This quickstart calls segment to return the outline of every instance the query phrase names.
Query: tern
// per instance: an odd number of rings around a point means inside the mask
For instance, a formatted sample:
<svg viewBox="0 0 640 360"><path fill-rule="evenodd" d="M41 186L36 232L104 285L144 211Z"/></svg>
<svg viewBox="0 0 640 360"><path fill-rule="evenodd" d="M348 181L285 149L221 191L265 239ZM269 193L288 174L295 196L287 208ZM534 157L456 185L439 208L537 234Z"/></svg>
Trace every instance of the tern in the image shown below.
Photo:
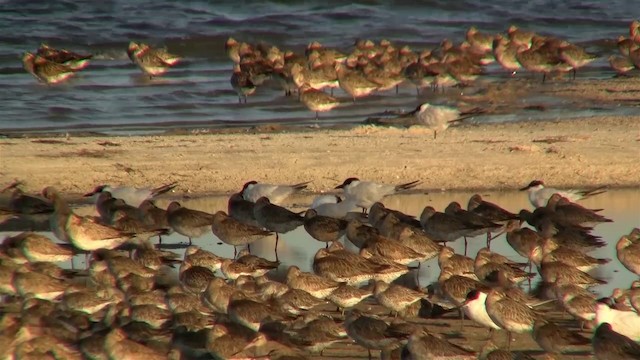
<svg viewBox="0 0 640 360"><path fill-rule="evenodd" d="M346 196L347 201L353 199L358 207L362 208L364 213L374 204L386 196L391 195L404 190L412 189L419 185L422 182L418 180L397 185L382 184L368 181L362 181L357 178L347 178L343 183L335 187L335 189L343 189Z"/></svg>
<svg viewBox="0 0 640 360"><path fill-rule="evenodd" d="M161 194L171 191L177 186L177 182L173 182L153 189L129 187L124 186L122 187L113 187L109 185L101 185L94 188L94 190L84 195L86 198L102 192L110 192L113 198L122 199L126 203L134 207L139 207L144 200L149 200Z"/></svg>
<svg viewBox="0 0 640 360"><path fill-rule="evenodd" d="M469 117L470 113L463 114L457 109L449 106L433 105L428 103L424 103L406 115L414 115L418 124L426 127L433 131L434 135L434 139L436 139L438 132L441 132L445 130L452 124L460 122Z"/></svg>
<svg viewBox="0 0 640 360"><path fill-rule="evenodd" d="M593 196L606 192L606 187L600 187L589 190L575 190L571 189L567 190L560 190L555 188L545 187L543 180L533 180L525 187L518 189L521 191L527 191L530 203L537 208L546 206L548 201L553 194L557 193L568 200L575 201L581 200Z"/></svg>
<svg viewBox="0 0 640 360"><path fill-rule="evenodd" d="M243 198L248 201L255 202L262 197L267 197L272 204L280 204L289 196L304 189L306 189L310 181L300 183L291 185L277 185L273 184L259 183L256 181L249 181L243 185L242 194Z"/></svg>

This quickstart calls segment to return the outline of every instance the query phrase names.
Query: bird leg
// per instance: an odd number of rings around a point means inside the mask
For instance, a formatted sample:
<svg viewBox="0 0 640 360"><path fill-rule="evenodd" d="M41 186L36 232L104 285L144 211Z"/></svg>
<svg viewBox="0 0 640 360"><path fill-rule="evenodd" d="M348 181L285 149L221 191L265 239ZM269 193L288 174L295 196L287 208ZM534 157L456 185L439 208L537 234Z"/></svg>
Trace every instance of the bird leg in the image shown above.
<svg viewBox="0 0 640 360"><path fill-rule="evenodd" d="M234 260L237 256L237 248L234 244Z"/></svg>
<svg viewBox="0 0 640 360"><path fill-rule="evenodd" d="M276 231L276 236L275 249L275 253L276 261L279 261L278 256L277 250L278 246L279 239L279 235Z"/></svg>
<svg viewBox="0 0 640 360"><path fill-rule="evenodd" d="M464 254L466 257L467 253L468 241L466 237L467 236L463 236L464 242Z"/></svg>
<svg viewBox="0 0 640 360"><path fill-rule="evenodd" d="M251 254L250 245L251 244L247 244L247 249L249 253L250 254Z"/></svg>
<svg viewBox="0 0 640 360"><path fill-rule="evenodd" d="M191 237L187 238L189 239L189 246L191 246L192 245L192 241Z"/></svg>

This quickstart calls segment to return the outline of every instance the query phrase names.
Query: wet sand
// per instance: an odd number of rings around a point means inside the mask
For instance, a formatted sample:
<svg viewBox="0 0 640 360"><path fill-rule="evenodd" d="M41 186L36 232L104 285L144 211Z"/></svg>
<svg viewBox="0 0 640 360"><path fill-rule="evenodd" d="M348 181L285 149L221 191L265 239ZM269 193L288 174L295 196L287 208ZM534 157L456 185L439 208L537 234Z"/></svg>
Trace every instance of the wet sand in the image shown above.
<svg viewBox="0 0 640 360"><path fill-rule="evenodd" d="M51 184L66 193L76 194L84 193L99 184L124 185L150 187L178 181L177 193L206 194L229 193L237 191L249 180L272 183L294 183L312 180L309 189L315 192L329 191L349 176L392 184L421 179L420 190L512 190L523 186L534 179L542 179L549 185L557 187L591 187L605 185L613 187L636 187L640 185L640 116L606 116L570 120L500 123L465 123L448 129L434 140L431 131L422 127L392 128L361 125L328 129L305 127L266 126L219 131L205 130L179 134L132 136L27 136L0 140L0 184L6 184L16 179L26 180L26 190L35 192Z"/></svg>

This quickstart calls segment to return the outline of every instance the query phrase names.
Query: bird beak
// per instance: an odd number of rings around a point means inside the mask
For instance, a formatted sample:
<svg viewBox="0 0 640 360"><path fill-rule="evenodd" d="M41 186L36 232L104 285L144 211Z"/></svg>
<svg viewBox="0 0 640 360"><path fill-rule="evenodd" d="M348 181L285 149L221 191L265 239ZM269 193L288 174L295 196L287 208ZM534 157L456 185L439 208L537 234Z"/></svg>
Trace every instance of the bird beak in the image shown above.
<svg viewBox="0 0 640 360"><path fill-rule="evenodd" d="M94 195L95 194L97 193L94 191L92 192L90 192L83 195L83 197L89 197Z"/></svg>
<svg viewBox="0 0 640 360"><path fill-rule="evenodd" d="M519 191L525 191L529 189L529 186L525 186L525 187L519 189Z"/></svg>
<svg viewBox="0 0 640 360"><path fill-rule="evenodd" d="M343 189L344 188L344 184L341 184L337 186L333 189Z"/></svg>

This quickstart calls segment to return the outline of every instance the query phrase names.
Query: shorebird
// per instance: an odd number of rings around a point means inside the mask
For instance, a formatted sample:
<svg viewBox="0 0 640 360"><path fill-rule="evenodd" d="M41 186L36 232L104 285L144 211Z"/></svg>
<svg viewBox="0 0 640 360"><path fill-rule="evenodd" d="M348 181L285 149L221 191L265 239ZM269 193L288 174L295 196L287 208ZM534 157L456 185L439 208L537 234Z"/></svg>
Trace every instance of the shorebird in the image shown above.
<svg viewBox="0 0 640 360"><path fill-rule="evenodd" d="M480 229L485 229L484 225L478 225L469 223L454 215L449 214L436 211L432 206L426 206L423 210L420 216L420 221L424 230L430 237L436 241L447 243L453 241L465 236L465 253L466 255L467 245L466 236L470 235L476 232Z"/></svg>
<svg viewBox="0 0 640 360"><path fill-rule="evenodd" d="M272 261L253 255L249 253L248 249L243 249L237 254L236 262L239 263L255 267L276 269L280 265L280 261Z"/></svg>
<svg viewBox="0 0 640 360"><path fill-rule="evenodd" d="M467 210L462 209L459 203L454 201L449 204L445 209L444 214L453 215L469 226L480 227L479 229L464 236L465 242L465 254L466 256L467 242L467 237L475 237L483 234L487 234L487 248L490 244L490 233L500 230L504 226L501 224L493 223L493 222L478 214Z"/></svg>
<svg viewBox="0 0 640 360"><path fill-rule="evenodd" d="M215 221L215 216L205 212L184 207L178 201L172 201L167 208L167 219L169 224L173 229L173 230L182 235L188 237L190 246L192 243L192 238L197 238L201 237L210 231L211 227Z"/></svg>
<svg viewBox="0 0 640 360"><path fill-rule="evenodd" d="M534 180L524 187L518 190L528 192L528 197L531 204L536 208L546 206L549 199L553 194L557 193L566 198L572 201L577 201L606 192L606 187L600 187L588 190L575 190L571 189L567 190L561 190L554 188L547 188L542 180Z"/></svg>
<svg viewBox="0 0 640 360"><path fill-rule="evenodd" d="M637 275L640 275L640 242L633 242L629 236L623 235L619 240L616 245L617 256L620 261L628 270Z"/></svg>
<svg viewBox="0 0 640 360"><path fill-rule="evenodd" d="M69 51L65 49L56 49L44 43L42 43L37 51L37 55L42 57L50 61L66 66L75 71L81 70L85 68L89 65L89 60L94 56L90 54L80 54Z"/></svg>
<svg viewBox="0 0 640 360"><path fill-rule="evenodd" d="M434 139L436 139L438 132L444 132L450 125L462 121L467 117L461 117L461 112L456 108L440 105L432 105L428 103L424 103L406 115L414 115L418 125L424 126L433 131Z"/></svg>
<svg viewBox="0 0 640 360"><path fill-rule="evenodd" d="M330 246L329 250L325 249L319 249L314 257L313 266L314 273L337 282L343 282L353 286L363 282L373 279L385 280L389 282L408 272L408 268L399 264L395 264L391 265L387 264L377 263L366 258L365 255L358 256L345 250L332 250Z"/></svg>
<svg viewBox="0 0 640 360"><path fill-rule="evenodd" d="M412 249L418 253L424 255L424 260L428 260L438 255L442 246L438 244L428 236L422 228L418 228L412 225L408 225L404 223L399 219L393 213L389 213L382 222L381 229L389 224L393 228L392 233L386 235L393 235L393 236L398 242L407 247Z"/></svg>
<svg viewBox="0 0 640 360"><path fill-rule="evenodd" d="M20 181L15 181L0 191L0 193L14 189L9 200L9 209L19 214L34 214L53 213L54 208L52 203L38 196L32 196L24 193L20 187L23 183Z"/></svg>
<svg viewBox="0 0 640 360"><path fill-rule="evenodd" d="M347 178L343 183L335 187L335 189L343 189L347 200L354 199L358 207L362 208L365 213L374 203L379 201L386 196L394 194L398 192L414 188L422 182L418 180L402 184L394 185L383 184L367 181L362 181L357 178Z"/></svg>
<svg viewBox="0 0 640 360"><path fill-rule="evenodd" d="M248 225L251 225L255 227L261 227L261 226L256 219L253 210L255 203L244 199L241 192L230 195L228 202L228 209L227 213L232 217Z"/></svg>
<svg viewBox="0 0 640 360"><path fill-rule="evenodd" d="M329 242L337 242L342 236L346 234L346 230L348 223L346 220L338 219L330 217L318 215L317 211L313 209L310 209L305 212L304 221L304 228L314 239L326 243L328 248Z"/></svg>
<svg viewBox="0 0 640 360"><path fill-rule="evenodd" d="M581 252L579 252L564 246L559 246L549 239L545 239L542 244L538 245L531 249L531 253L529 255L529 259L539 267L543 262L546 263L557 261L568 265L574 267L580 271L587 272L601 265L607 264L612 260L608 259L601 259L595 258Z"/></svg>
<svg viewBox="0 0 640 360"><path fill-rule="evenodd" d="M371 359L371 350L375 350L390 351L400 347L406 340L414 330L414 327L404 323L396 323L388 324L380 319L364 315L357 310L350 310L346 316L344 326L350 338L354 340L359 345L365 348L369 351L369 359Z"/></svg>
<svg viewBox="0 0 640 360"><path fill-rule="evenodd" d="M43 196L53 202L55 210L52 217L54 233L58 236L58 231L63 236L65 240L70 241L73 245L79 249L89 251L100 249L112 249L121 245L135 237L135 234L122 231L96 222L91 218L78 216L71 211L66 203L53 187L48 187L43 190Z"/></svg>
<svg viewBox="0 0 640 360"><path fill-rule="evenodd" d="M576 332L571 331L552 322L540 319L537 319L534 324L533 333L533 337L536 342L547 354L558 355L562 354L567 346L577 346L590 344L591 340L583 336Z"/></svg>
<svg viewBox="0 0 640 360"><path fill-rule="evenodd" d="M336 289L340 286L340 283L314 274L303 272L296 266L290 266L287 272L286 277L287 281L286 282L289 287L306 291L313 296L320 299L325 299Z"/></svg>
<svg viewBox="0 0 640 360"><path fill-rule="evenodd" d="M520 220L509 220L505 226L506 238L508 244L522 257L530 259L533 250L538 246L542 244L542 237L535 231L526 227L521 228L521 224Z"/></svg>
<svg viewBox="0 0 640 360"><path fill-rule="evenodd" d="M264 275L269 271L278 267L279 263L266 264L264 263L259 263L247 264L249 263L235 261L231 259L223 259L221 265L221 271L227 279L235 280L240 276L247 275L253 277L259 277Z"/></svg>
<svg viewBox="0 0 640 360"><path fill-rule="evenodd" d="M47 237L33 232L24 232L12 237L8 237L3 240L0 248L6 251L9 249L14 249L29 262L58 262L69 261L73 258L74 254L73 250L67 247L55 243Z"/></svg>
<svg viewBox="0 0 640 360"><path fill-rule="evenodd" d="M394 313L396 317L414 303L419 301L427 296L427 294L407 288L403 286L395 284L389 284L382 281L376 281L375 284L373 293L378 303Z"/></svg>
<svg viewBox="0 0 640 360"><path fill-rule="evenodd" d="M505 224L510 220L517 220L519 217L495 204L484 200L480 194L475 194L468 200L467 210L477 214L495 223L501 224ZM486 234L490 239L492 238L490 233Z"/></svg>
<svg viewBox="0 0 640 360"><path fill-rule="evenodd" d="M414 261L420 262L432 257L435 256L435 251L428 254L422 254L411 248L402 244L402 243L379 236L380 237L368 239L360 250L365 250L372 254L397 263L399 264L406 265Z"/></svg>
<svg viewBox="0 0 640 360"><path fill-rule="evenodd" d="M85 194L84 197L89 197L102 192L110 192L113 198L121 199L127 204L135 207L139 207L143 201L152 199L160 195L168 192L172 190L177 186L177 182L173 182L153 189L129 187L125 186L119 187L113 187L109 185L101 185L97 186L90 192Z"/></svg>
<svg viewBox="0 0 640 360"><path fill-rule="evenodd" d="M65 81L75 75L75 71L67 66L50 61L43 57L27 52L25 52L22 58L23 65L26 71L33 75L38 80L47 84L56 84Z"/></svg>
<svg viewBox="0 0 640 360"><path fill-rule="evenodd" d="M243 351L256 336L256 332L244 326L230 322L215 324L211 329L206 331L205 347L211 356L217 359L226 359L231 358Z"/></svg>
<svg viewBox="0 0 640 360"><path fill-rule="evenodd" d="M588 209L563 197L559 194L555 193L548 200L546 207L553 212L553 217L563 223L587 227L591 227L604 222L611 222L613 221L597 213L604 209Z"/></svg>
<svg viewBox="0 0 640 360"><path fill-rule="evenodd" d="M211 227L213 234L225 243L234 246L234 258L237 254L237 246L247 245L248 249L250 249L250 244L273 234L271 231L267 231L260 228L251 226L241 222L232 217L228 216L224 211L218 211L213 216L213 223Z"/></svg>
<svg viewBox="0 0 640 360"><path fill-rule="evenodd" d="M559 56L561 60L568 64L572 68L573 72L573 80L576 76L576 70L592 62L599 57L593 54L587 53L585 49L579 46L572 44L567 41L562 41L560 44Z"/></svg>
<svg viewBox="0 0 640 360"><path fill-rule="evenodd" d="M277 259L277 249L279 238L279 234L283 234L294 230L305 223L300 215L280 206L271 203L267 197L262 197L254 204L254 216L260 225L265 228L276 233L276 242L275 247L276 261Z"/></svg>
<svg viewBox="0 0 640 360"><path fill-rule="evenodd" d="M446 246L442 246L438 258L438 264L440 269L448 268L454 270L454 274L463 276L468 277L477 281L477 277L474 272L474 264L475 260L464 255L456 254L452 248Z"/></svg>
<svg viewBox="0 0 640 360"><path fill-rule="evenodd" d="M524 272L518 264L512 262L499 254L492 253L486 248L484 248L479 250L476 256L474 264L474 271L480 281L496 283L501 275L511 283L518 283L532 278L536 274Z"/></svg>
<svg viewBox="0 0 640 360"><path fill-rule="evenodd" d="M596 306L596 310L595 323L598 325L605 323L610 324L613 330L623 335L628 337L637 342L640 341L640 315L634 311L623 311L613 308L614 304L611 298L602 298L597 301Z"/></svg>
<svg viewBox="0 0 640 360"><path fill-rule="evenodd" d="M216 277L209 281L205 290L202 294L202 302L207 306L216 312L223 314L227 314L228 305L231 297L238 290L233 286L228 284L221 278Z"/></svg>
<svg viewBox="0 0 640 360"><path fill-rule="evenodd" d="M214 273L209 268L201 266L194 265L184 260L179 269L179 279L181 284L185 290L198 295L204 291L205 291L210 281L216 277Z"/></svg>
<svg viewBox="0 0 640 360"><path fill-rule="evenodd" d="M245 326L251 330L258 331L262 322L266 319L270 318L273 321L281 321L285 319L285 316L275 309L268 305L251 299L246 295L239 291L237 291L230 296L227 313L232 321L238 324Z"/></svg>
<svg viewBox="0 0 640 360"><path fill-rule="evenodd" d="M507 331L508 335L508 346L509 350L512 340L512 332L520 333L524 333L533 331L534 321L540 317L528 306L520 302L507 297L505 293L497 289L494 289L489 292L485 303L488 315L494 323Z"/></svg>
<svg viewBox="0 0 640 360"><path fill-rule="evenodd" d="M300 183L291 185L280 185L263 183L259 183L256 181L250 181L244 184L241 192L244 199L251 202L255 202L262 197L267 197L272 204L280 204L290 196L307 188L310 181Z"/></svg>
<svg viewBox="0 0 640 360"><path fill-rule="evenodd" d="M569 226L565 226L555 223L547 217L543 217L541 221L537 221L528 210L521 210L519 215L522 219L526 219L529 223L537 228L539 234L549 242L547 246L554 244L557 246L564 246L571 249L586 253L602 247L606 246L606 243L601 237L590 234L587 229L583 229Z"/></svg>
<svg viewBox="0 0 640 360"><path fill-rule="evenodd" d="M195 266L200 266L205 267L209 269L213 272L220 269L221 267L222 258L209 251L203 249L199 247L194 245L189 245L185 250L184 257L183 261L191 264Z"/></svg>
<svg viewBox="0 0 640 360"><path fill-rule="evenodd" d="M358 71L348 69L346 65L342 63L336 63L335 66L337 76L340 88L345 92L352 97L354 103L357 98L368 96L379 88L379 85L370 81L362 74Z"/></svg>
<svg viewBox="0 0 640 360"><path fill-rule="evenodd" d="M340 311L343 316L346 309L349 309L357 305L367 298L372 296L372 292L368 290L362 289L352 286L346 284L342 284L331 293L326 299L330 301L338 307L338 311Z"/></svg>
<svg viewBox="0 0 640 360"><path fill-rule="evenodd" d="M544 282L551 284L561 285L572 284L587 287L604 284L608 282L593 277L587 273L581 271L574 267L560 262L556 261L554 262L542 262L539 272Z"/></svg>
<svg viewBox="0 0 640 360"><path fill-rule="evenodd" d="M431 334L424 329L417 329L410 337L403 350L403 359L446 359L469 360L477 359L477 355L472 351L463 348ZM406 352L409 356L405 357Z"/></svg>
<svg viewBox="0 0 640 360"><path fill-rule="evenodd" d="M522 67L518 60L516 56L519 49L518 45L507 38L500 35L496 35L496 37L493 41L493 53L496 60L500 65L504 69L508 71L513 75Z"/></svg>
<svg viewBox="0 0 640 360"><path fill-rule="evenodd" d="M478 356L478 360L534 360L534 358L529 355L527 355L524 351L514 352L498 347L490 338L482 347Z"/></svg>
<svg viewBox="0 0 640 360"><path fill-rule="evenodd" d="M26 268L21 268L13 273L13 280L12 285L16 294L22 297L29 295L35 298L51 301L61 296L67 289L70 285L68 282L48 276L48 275L32 271Z"/></svg>
<svg viewBox="0 0 640 360"><path fill-rule="evenodd" d="M596 329L592 341L595 358L598 360L632 360L640 358L640 344L628 337L615 331L609 323L603 322Z"/></svg>
<svg viewBox="0 0 640 360"><path fill-rule="evenodd" d="M609 64L611 68L615 71L617 76L625 76L627 73L635 68L634 62L630 59L628 55L622 56L611 55L608 59Z"/></svg>
<svg viewBox="0 0 640 360"><path fill-rule="evenodd" d="M250 72L246 70L243 70L240 64L234 64L233 71L232 75L230 79L230 83L232 87L237 94L239 103L247 103L247 97L255 93L256 89L257 89L256 84L252 81Z"/></svg>
<svg viewBox="0 0 640 360"><path fill-rule="evenodd" d="M569 284L567 285L563 285L555 286L556 297L561 305L567 312L580 321L582 330L584 323L589 323L595 319L596 306L595 302L596 298L594 294L577 285Z"/></svg>
<svg viewBox="0 0 640 360"><path fill-rule="evenodd" d="M131 60L146 74L151 78L155 76L160 76L167 72L169 68L177 64L182 59L178 56L170 53L164 48L154 48L149 45L142 43L137 43L132 40L129 44L127 52Z"/></svg>
<svg viewBox="0 0 640 360"><path fill-rule="evenodd" d="M347 225L346 232L346 236L349 241L354 245L359 248L363 247L365 243L371 239L375 239L381 235L379 230L373 227L367 225L358 219L351 219Z"/></svg>
<svg viewBox="0 0 640 360"><path fill-rule="evenodd" d="M338 99L331 96L320 90L316 90L309 85L305 84L299 88L299 94L300 100L307 108L315 113L315 121L319 120L319 112L327 112L332 110L340 105L340 101Z"/></svg>
<svg viewBox="0 0 640 360"><path fill-rule="evenodd" d="M114 220L113 215L116 211L120 211L132 218L138 219L142 219L142 211L138 208L127 204L121 199L117 199L112 196L110 192L100 192L96 200L95 206L97 211L100 216L101 221L107 224L113 224Z"/></svg>
<svg viewBox="0 0 640 360"><path fill-rule="evenodd" d="M387 208L380 202L376 202L370 207L368 217L370 225L376 227L379 222L385 219L388 214L392 214L394 218L398 220L402 224L416 227L421 228L420 221L413 216L404 213L400 211Z"/></svg>
<svg viewBox="0 0 640 360"><path fill-rule="evenodd" d="M151 360L167 360L167 355L166 354L132 340L128 339L126 334L123 329L115 328L108 333L104 340L104 347L107 353L110 358L119 359L137 358Z"/></svg>
<svg viewBox="0 0 640 360"><path fill-rule="evenodd" d="M144 200L138 207L141 213L142 220L145 224L151 228L156 229L164 229L168 232L172 232L173 230L168 222L167 215L167 210L157 207L152 200ZM160 243L162 239L160 235L159 239Z"/></svg>

